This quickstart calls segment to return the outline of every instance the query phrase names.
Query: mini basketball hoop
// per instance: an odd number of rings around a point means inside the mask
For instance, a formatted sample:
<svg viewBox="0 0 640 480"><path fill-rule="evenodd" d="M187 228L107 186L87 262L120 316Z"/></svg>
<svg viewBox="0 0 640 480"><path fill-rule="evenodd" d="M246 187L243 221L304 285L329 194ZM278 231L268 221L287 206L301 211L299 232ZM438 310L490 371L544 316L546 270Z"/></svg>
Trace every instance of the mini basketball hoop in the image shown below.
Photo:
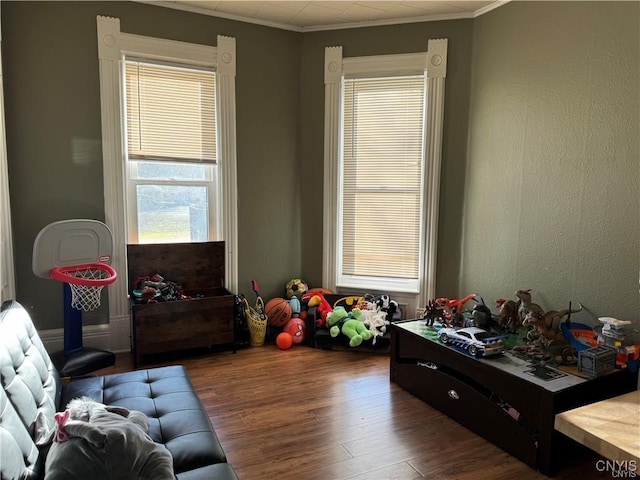
<svg viewBox="0 0 640 480"><path fill-rule="evenodd" d="M43 228L36 237L33 248L32 265L33 272L37 277L62 283L62 289L64 316L64 350L51 353L51 359L62 377L69 377L83 375L95 370L113 365L115 361L114 353L97 348L83 346L82 311L88 312L96 309L100 306L102 289L117 280L116 270L110 266L113 250L113 236L108 226L102 222L91 219L70 219L51 223Z"/></svg>
<svg viewBox="0 0 640 480"><path fill-rule="evenodd" d="M115 282L117 278L117 273L110 265L103 263L89 263L91 264L64 266L51 269L50 274L51 278L57 281L68 284L71 290L71 306L78 310L91 311L99 307L101 302L101 292L104 286L108 285Z"/></svg>

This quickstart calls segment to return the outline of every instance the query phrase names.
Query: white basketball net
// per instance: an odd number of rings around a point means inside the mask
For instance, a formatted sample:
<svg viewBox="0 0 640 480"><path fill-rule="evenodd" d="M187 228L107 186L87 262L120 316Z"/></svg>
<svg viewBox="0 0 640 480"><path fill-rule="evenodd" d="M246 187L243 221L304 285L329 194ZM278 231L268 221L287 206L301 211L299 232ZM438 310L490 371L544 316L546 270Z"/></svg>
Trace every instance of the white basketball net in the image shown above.
<svg viewBox="0 0 640 480"><path fill-rule="evenodd" d="M90 311L94 310L100 306L101 298L101 292L104 286L86 286L69 283L72 295L71 306L77 310ZM66 272L69 276L90 279L103 279L109 276L108 272L100 269L90 268Z"/></svg>

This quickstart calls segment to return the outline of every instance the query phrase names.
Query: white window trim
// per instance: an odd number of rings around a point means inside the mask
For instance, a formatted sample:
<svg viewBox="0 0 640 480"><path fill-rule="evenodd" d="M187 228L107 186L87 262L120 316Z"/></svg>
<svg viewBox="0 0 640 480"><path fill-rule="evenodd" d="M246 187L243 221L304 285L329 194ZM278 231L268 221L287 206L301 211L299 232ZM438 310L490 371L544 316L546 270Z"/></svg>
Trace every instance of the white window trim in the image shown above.
<svg viewBox="0 0 640 480"><path fill-rule="evenodd" d="M14 268L10 202L8 172L8 164L6 148L6 140L3 87L3 78L1 56L1 47L0 50L0 303L6 300L14 299L16 294L15 285L15 277ZM0 34L0 48L1 46L1 32Z"/></svg>
<svg viewBox="0 0 640 480"><path fill-rule="evenodd" d="M325 66L324 70L325 92L324 186L323 211L323 286L336 291L338 242L339 234L335 220L338 216L341 102L341 84L343 76L377 76L419 73L427 72L427 101L426 128L424 196L425 206L424 256L419 294L415 295L402 295L413 306L425 306L428 300L435 297L435 284L438 218L445 84L447 57L447 39L433 39L428 41L428 52L420 53L343 58L341 46L325 48Z"/></svg>
<svg viewBox="0 0 640 480"><path fill-rule="evenodd" d="M129 306L126 276L126 249L127 245L125 191L125 161L122 96L122 59L125 54L149 58L216 68L218 87L218 99L220 179L220 199L225 199L222 203L222 236L226 247L225 270L225 287L232 292L237 292L238 274L237 241L237 169L235 93L236 51L234 37L217 36L217 47L193 44L124 33L120 32L120 20L116 18L97 16L98 49L101 103L103 170L104 177L105 223L112 229L114 245L112 264L122 279L109 287L110 348L114 350L126 350L130 348Z"/></svg>

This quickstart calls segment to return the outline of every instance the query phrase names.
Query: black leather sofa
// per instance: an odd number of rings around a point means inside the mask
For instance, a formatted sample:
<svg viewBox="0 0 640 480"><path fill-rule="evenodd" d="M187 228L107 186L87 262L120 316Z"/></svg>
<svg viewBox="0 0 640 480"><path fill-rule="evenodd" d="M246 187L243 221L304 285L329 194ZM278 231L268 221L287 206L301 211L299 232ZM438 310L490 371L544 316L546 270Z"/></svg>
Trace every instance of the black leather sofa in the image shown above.
<svg viewBox="0 0 640 480"><path fill-rule="evenodd" d="M165 445L173 456L175 477L180 480L238 480L234 470L227 461L222 448L184 367L177 365L104 376L89 376L62 382L27 312L17 301L7 301L0 308L0 382L3 387L0 391L0 479L40 479L44 477L44 467L48 446L45 433L54 426L54 414L64 409L70 399L81 396L89 396L104 404L116 405L143 412L148 416L150 425L149 434L154 441Z"/></svg>

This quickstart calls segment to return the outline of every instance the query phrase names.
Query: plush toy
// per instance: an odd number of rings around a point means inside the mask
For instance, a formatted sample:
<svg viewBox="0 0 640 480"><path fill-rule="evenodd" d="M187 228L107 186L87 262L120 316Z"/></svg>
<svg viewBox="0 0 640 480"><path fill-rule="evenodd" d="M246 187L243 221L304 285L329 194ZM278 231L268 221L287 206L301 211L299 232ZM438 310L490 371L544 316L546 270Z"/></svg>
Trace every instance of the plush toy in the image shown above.
<svg viewBox="0 0 640 480"><path fill-rule="evenodd" d="M141 480L175 480L172 455L164 446L155 443L148 434L149 424L148 418L144 413L118 406L110 406L99 403L88 397L75 398L68 404L65 412L56 418L57 430L54 441L50 448L45 465L45 480L66 480L72 478L103 480L133 478Z"/></svg>
<svg viewBox="0 0 640 480"><path fill-rule="evenodd" d="M397 302L393 300L392 301L388 295L382 295L376 300L375 305L377 312L385 312L386 321L391 322L393 319L395 312L399 310L399 306Z"/></svg>
<svg viewBox="0 0 640 480"><path fill-rule="evenodd" d="M342 307L336 307L327 317L327 324L330 328L330 335L335 338L341 333L348 337L350 341L349 344L352 347L357 347L364 341L371 339L373 335L360 319L363 315L363 311L357 308L355 308L348 312Z"/></svg>
<svg viewBox="0 0 640 480"><path fill-rule="evenodd" d="M386 333L387 327L390 323L388 319L388 312L369 310L363 310L360 319L370 332L373 338L372 345L375 345L378 336L382 336Z"/></svg>
<svg viewBox="0 0 640 480"><path fill-rule="evenodd" d="M339 322L348 318L349 314L344 307L339 306L334 309L327 315L325 320L327 327L332 327L338 325Z"/></svg>
<svg viewBox="0 0 640 480"><path fill-rule="evenodd" d="M300 301L297 296L293 296L289 301L291 308L292 314L292 318L298 318L300 317L301 305Z"/></svg>
<svg viewBox="0 0 640 480"><path fill-rule="evenodd" d="M341 330L337 325L331 328L330 332L332 337L336 337L340 332L350 339L349 345L352 347L356 347L363 343L362 342L372 338L372 334L366 326L360 321L353 319L347 319L342 325Z"/></svg>
<svg viewBox="0 0 640 480"><path fill-rule="evenodd" d="M322 293L316 293L308 293L302 296L302 301L307 303L309 307L316 307L316 328L327 328L327 318L330 313L332 313L333 309L326 299Z"/></svg>
<svg viewBox="0 0 640 480"><path fill-rule="evenodd" d="M149 286L144 286L141 292L141 296L143 303L158 303L155 299L157 293L157 289L153 287Z"/></svg>

